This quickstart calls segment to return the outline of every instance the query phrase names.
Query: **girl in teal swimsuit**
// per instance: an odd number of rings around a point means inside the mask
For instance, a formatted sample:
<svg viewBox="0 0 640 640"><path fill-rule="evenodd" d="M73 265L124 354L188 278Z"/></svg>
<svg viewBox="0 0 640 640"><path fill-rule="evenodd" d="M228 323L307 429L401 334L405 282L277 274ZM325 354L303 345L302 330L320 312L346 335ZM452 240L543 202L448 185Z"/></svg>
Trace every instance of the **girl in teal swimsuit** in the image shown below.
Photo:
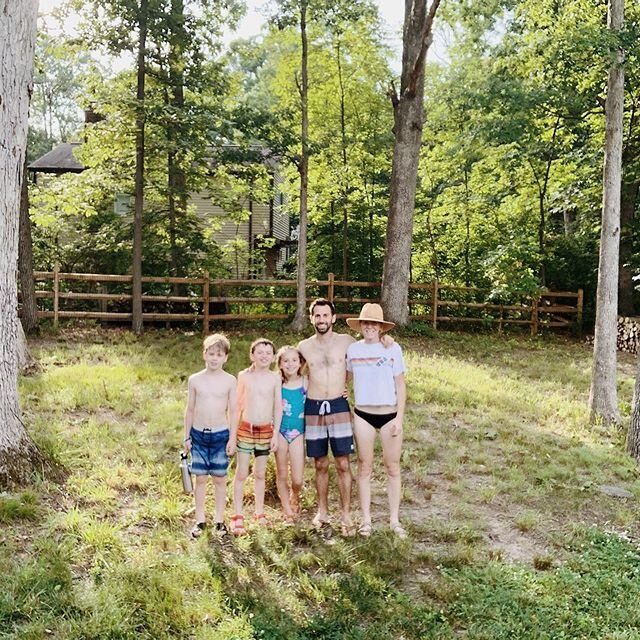
<svg viewBox="0 0 640 640"><path fill-rule="evenodd" d="M308 379L301 373L305 362L299 351L294 346L283 346L276 355L276 361L282 377L282 397L283 413L278 446L276 452L276 475L278 491L286 522L294 522L299 512L299 500L303 485L304 471L304 430L304 406ZM291 476L291 484L289 487L289 468Z"/></svg>

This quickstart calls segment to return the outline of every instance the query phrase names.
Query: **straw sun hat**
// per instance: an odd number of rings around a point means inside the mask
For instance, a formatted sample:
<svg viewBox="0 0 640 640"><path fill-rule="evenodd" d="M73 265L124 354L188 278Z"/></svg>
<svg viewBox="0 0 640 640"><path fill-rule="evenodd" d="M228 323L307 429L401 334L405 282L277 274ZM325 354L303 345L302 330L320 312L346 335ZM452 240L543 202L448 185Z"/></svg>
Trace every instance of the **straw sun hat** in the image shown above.
<svg viewBox="0 0 640 640"><path fill-rule="evenodd" d="M395 323L384 320L382 307L376 303L365 303L362 308L358 318L347 318L346 321L350 328L359 331L360 329L360 321L366 321L375 322L381 325L381 333L392 329L395 325Z"/></svg>

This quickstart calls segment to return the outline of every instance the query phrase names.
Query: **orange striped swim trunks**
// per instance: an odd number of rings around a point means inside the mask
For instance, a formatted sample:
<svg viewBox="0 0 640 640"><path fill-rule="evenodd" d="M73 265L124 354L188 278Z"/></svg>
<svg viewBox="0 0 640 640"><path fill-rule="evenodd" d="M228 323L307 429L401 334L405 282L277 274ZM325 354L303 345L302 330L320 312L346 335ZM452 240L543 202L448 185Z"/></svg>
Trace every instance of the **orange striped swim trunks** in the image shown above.
<svg viewBox="0 0 640 640"><path fill-rule="evenodd" d="M238 428L237 439L237 447L240 452L249 453L254 453L256 457L268 455L270 452L271 439L273 435L273 424L259 425L253 424L245 421L241 421Z"/></svg>

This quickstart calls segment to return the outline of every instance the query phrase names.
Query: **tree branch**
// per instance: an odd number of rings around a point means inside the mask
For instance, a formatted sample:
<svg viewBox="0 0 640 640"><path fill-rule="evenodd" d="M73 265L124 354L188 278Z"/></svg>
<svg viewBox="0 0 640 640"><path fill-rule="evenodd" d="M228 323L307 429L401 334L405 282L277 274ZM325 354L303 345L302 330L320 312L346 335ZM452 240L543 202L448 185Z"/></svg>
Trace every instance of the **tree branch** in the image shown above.
<svg viewBox="0 0 640 640"><path fill-rule="evenodd" d="M433 40L432 29L434 19L441 0L433 0L425 18L420 37L420 49L417 56L410 74L405 93L411 95L415 94L417 84L420 74L423 73L426 54Z"/></svg>
<svg viewBox="0 0 640 640"><path fill-rule="evenodd" d="M392 79L387 90L387 95L391 101L394 110L396 109L399 103L399 98L398 93L393 80Z"/></svg>

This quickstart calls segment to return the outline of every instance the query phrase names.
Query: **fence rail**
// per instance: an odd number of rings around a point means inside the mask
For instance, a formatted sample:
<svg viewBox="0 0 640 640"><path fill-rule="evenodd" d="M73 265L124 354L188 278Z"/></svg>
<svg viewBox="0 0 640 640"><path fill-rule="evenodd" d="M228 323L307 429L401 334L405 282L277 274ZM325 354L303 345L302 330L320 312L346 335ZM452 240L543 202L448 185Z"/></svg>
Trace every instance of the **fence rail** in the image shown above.
<svg viewBox="0 0 640 640"><path fill-rule="evenodd" d="M243 320L284 320L292 318L295 311L296 280L237 280L211 279L205 271L201 278L160 277L143 277L143 322L202 322L203 332L207 333L212 322ZM455 286L434 281L429 283L410 283L409 288L409 307L411 321L427 321L436 330L441 323L471 323L497 326L500 331L506 325L529 325L532 335L536 335L542 327L581 328L583 311L583 291L546 292L536 298L527 298L503 304L486 301L488 291L480 288ZM131 322L132 277L127 275L67 273L55 269L51 271L34 271L39 318L52 318L55 327L61 319L68 318ZM334 301L340 319L358 313L361 303L379 300L381 283L344 280L337 280L331 272L325 280L308 281L306 285L307 300L322 296Z"/></svg>

